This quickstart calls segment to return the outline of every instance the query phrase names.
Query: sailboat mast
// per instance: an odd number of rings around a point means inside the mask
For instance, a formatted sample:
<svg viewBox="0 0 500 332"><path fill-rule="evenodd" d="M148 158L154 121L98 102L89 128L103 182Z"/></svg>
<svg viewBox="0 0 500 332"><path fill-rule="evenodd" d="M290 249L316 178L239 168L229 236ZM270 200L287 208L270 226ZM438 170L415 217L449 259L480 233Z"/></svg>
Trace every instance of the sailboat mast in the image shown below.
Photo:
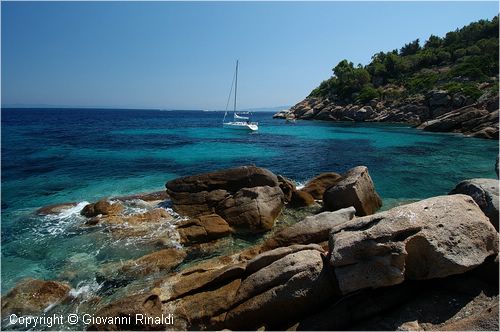
<svg viewBox="0 0 500 332"><path fill-rule="evenodd" d="M235 92L234 105L233 112L237 111L236 110L237 96L237 92L238 76L238 60L237 60L236 64L236 68L235 85Z"/></svg>

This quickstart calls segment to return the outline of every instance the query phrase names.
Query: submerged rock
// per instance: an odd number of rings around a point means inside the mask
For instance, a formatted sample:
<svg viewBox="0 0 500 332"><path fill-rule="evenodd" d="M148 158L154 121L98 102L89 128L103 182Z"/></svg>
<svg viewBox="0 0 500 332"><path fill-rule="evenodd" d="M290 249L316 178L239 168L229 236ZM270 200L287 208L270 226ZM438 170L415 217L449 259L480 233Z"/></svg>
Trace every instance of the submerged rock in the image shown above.
<svg viewBox="0 0 500 332"><path fill-rule="evenodd" d="M175 210L181 214L193 217L209 214L216 213L225 219L228 224L238 230L257 232L269 230L283 207L284 197L283 193L279 186L278 178L274 174L267 170L253 166L244 166L181 178L167 182L166 186Z"/></svg>
<svg viewBox="0 0 500 332"><path fill-rule="evenodd" d="M399 284L406 280L419 280L439 278L462 273L478 266L489 256L498 253L498 237L497 233L487 218L472 199L465 195L452 195L435 197L415 203L394 208L390 210L366 217L354 219L346 223L332 228L330 239L331 263L334 268L339 287L343 294L366 288L376 288Z"/></svg>
<svg viewBox="0 0 500 332"><path fill-rule="evenodd" d="M143 276L162 271L170 271L181 263L185 259L186 255L184 250L173 248L168 248L146 255L135 260L130 261L124 264L119 273L121 275L125 275L128 277L134 277Z"/></svg>
<svg viewBox="0 0 500 332"><path fill-rule="evenodd" d="M41 313L48 307L59 303L68 297L71 288L68 284L56 281L48 281L33 279L29 278L21 281L9 292L1 298L2 310L2 318L11 314L15 314L19 316L26 315L36 315Z"/></svg>
<svg viewBox="0 0 500 332"><path fill-rule="evenodd" d="M38 215L42 215L58 214L69 208L74 207L78 205L78 203L74 202L70 202L72 203L66 203L49 205L38 209L35 213Z"/></svg>
<svg viewBox="0 0 500 332"><path fill-rule="evenodd" d="M376 193L373 182L368 172L367 166L359 166L349 170L347 173L342 175L342 179L324 192L323 198L324 208L329 211L334 211L342 208L346 208L353 205L356 210L356 215L361 216L369 215L375 213L382 205L382 201L377 193Z"/></svg>
<svg viewBox="0 0 500 332"><path fill-rule="evenodd" d="M471 196L485 214L490 220L497 231L499 230L499 181L496 179L491 179L479 178L477 179L473 179L462 181L449 193L450 195L457 194L465 194Z"/></svg>

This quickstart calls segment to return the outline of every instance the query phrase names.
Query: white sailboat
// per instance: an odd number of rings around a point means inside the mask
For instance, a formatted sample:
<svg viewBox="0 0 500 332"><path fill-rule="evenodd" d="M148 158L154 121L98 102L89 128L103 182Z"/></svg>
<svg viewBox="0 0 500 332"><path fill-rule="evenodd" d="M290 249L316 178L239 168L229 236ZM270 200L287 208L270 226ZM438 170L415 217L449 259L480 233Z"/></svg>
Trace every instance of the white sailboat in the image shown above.
<svg viewBox="0 0 500 332"><path fill-rule="evenodd" d="M250 112L236 112L237 94L238 70L238 59L236 63L236 68L234 81L234 96L233 117L233 121L226 122L226 119L228 112L227 110L232 92L233 83L231 86L231 89L226 107L226 110L223 121L223 127L225 128L241 130L254 131L258 131L258 123L250 121Z"/></svg>

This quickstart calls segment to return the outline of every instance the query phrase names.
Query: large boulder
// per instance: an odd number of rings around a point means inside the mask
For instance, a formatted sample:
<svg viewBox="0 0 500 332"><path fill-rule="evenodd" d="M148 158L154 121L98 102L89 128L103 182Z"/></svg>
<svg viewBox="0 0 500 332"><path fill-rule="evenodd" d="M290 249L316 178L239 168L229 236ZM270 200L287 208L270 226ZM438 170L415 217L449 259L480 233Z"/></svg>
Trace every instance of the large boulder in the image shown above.
<svg viewBox="0 0 500 332"><path fill-rule="evenodd" d="M329 241L331 254L330 261L334 268L340 291L344 294L367 288L375 288L395 285L407 280L419 280L439 278L462 273L479 266L487 257L498 253L498 234L487 218L470 196L461 195L435 197L362 218L358 218L332 228Z"/></svg>
<svg viewBox="0 0 500 332"><path fill-rule="evenodd" d="M267 231L271 229L275 220L281 212L283 205L283 194L280 188L277 186L272 187L268 186L259 186L261 187L243 188L237 192L232 196L228 197L218 205L216 211L232 226L240 230L254 232Z"/></svg>
<svg viewBox="0 0 500 332"><path fill-rule="evenodd" d="M276 260L255 272L242 281L234 300L237 305L226 313L223 327L235 330L250 330L264 326L268 329L282 329L290 319L290 317L299 317L319 309L334 296L335 290L330 278L327 266L323 264L323 259L320 251L303 248L304 250L296 251Z"/></svg>
<svg viewBox="0 0 500 332"><path fill-rule="evenodd" d="M307 182L305 186L301 190L308 193L315 199L319 200L323 199L323 195L326 189L334 185L341 180L342 176L337 173L331 172L329 173L323 173Z"/></svg>
<svg viewBox="0 0 500 332"><path fill-rule="evenodd" d="M41 313L48 307L61 302L68 297L71 288L68 284L55 281L47 281L28 278L21 281L9 292L1 298L2 318L11 314L15 314L19 316L26 315L36 315Z"/></svg>
<svg viewBox="0 0 500 332"><path fill-rule="evenodd" d="M478 178L462 181L449 193L450 195L457 194L465 194L471 196L485 214L498 232L499 227L499 181L495 179Z"/></svg>
<svg viewBox="0 0 500 332"><path fill-rule="evenodd" d="M204 215L189 220L183 221L177 225L178 233L179 231L180 239L182 244L190 244L195 243L208 242L231 234L232 230L228 223L217 214L212 214L208 215Z"/></svg>
<svg viewBox="0 0 500 332"><path fill-rule="evenodd" d="M356 216L362 216L369 215L374 213L381 207L382 202L378 194L376 193L373 182L368 172L367 166L359 166L350 170L342 176L341 180L326 190L323 196L323 202L325 210L332 211L353 206L356 210Z"/></svg>
<svg viewBox="0 0 500 332"><path fill-rule="evenodd" d="M279 247L286 246L293 244L299 244L320 243L328 240L330 230L334 227L342 224L350 220L354 217L355 211L354 207L350 207L333 212L323 212L319 214L307 217L301 221L285 228L276 233L263 243L263 249L271 249Z"/></svg>
<svg viewBox="0 0 500 332"><path fill-rule="evenodd" d="M284 198L283 193L279 186L278 178L268 170L252 166L243 166L230 169L201 174L172 180L166 184L168 194L171 198L174 208L178 213L188 216L195 217L208 214L217 213L227 221L229 225L238 229L255 232L265 231L270 229L283 206Z"/></svg>

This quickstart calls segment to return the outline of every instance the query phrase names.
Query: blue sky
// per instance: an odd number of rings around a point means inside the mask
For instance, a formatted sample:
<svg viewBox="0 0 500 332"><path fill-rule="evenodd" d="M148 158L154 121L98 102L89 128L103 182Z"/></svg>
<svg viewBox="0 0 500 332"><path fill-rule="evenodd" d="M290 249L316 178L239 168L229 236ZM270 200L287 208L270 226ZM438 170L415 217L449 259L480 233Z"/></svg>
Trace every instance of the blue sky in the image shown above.
<svg viewBox="0 0 500 332"><path fill-rule="evenodd" d="M2 55L2 104L124 107L131 108L219 109L225 107L236 59L240 59L239 106L243 108L291 105L299 101L323 80L331 76L331 68L344 58L366 65L374 52L391 50L417 38L424 40L431 34L441 35L481 18L490 19L498 13L498 2L333 2L295 3L272 2L222 2L216 3L138 2L2 2Z"/></svg>

